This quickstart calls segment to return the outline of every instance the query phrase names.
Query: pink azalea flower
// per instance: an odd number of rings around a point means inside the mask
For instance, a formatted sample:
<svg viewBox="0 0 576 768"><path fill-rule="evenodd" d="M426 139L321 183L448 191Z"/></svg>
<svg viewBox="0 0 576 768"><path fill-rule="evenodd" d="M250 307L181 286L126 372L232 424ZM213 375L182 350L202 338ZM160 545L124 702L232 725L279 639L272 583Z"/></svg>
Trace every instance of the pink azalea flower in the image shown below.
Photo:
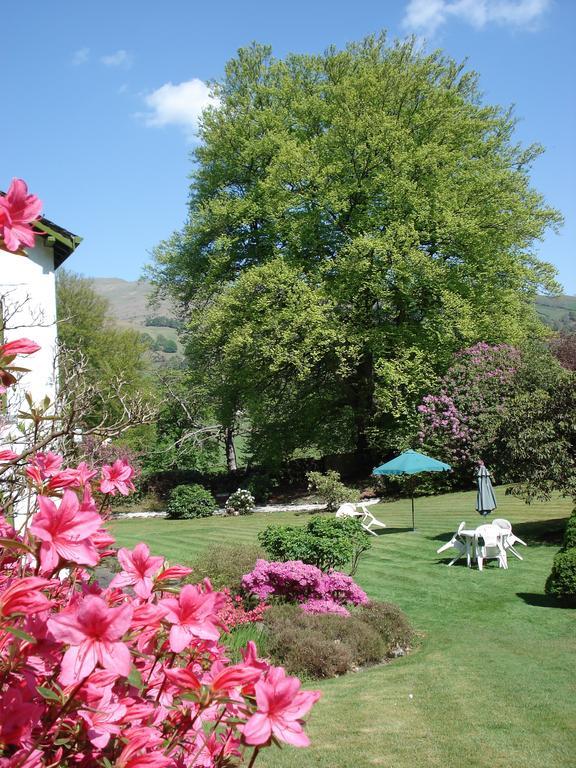
<svg viewBox="0 0 576 768"><path fill-rule="evenodd" d="M80 462L74 471L76 474L78 484L82 487L86 487L90 480L97 475L97 470L91 469L86 462Z"/></svg>
<svg viewBox="0 0 576 768"><path fill-rule="evenodd" d="M97 513L82 510L77 497L72 491L66 490L58 508L49 497L38 496L39 512L34 515L29 529L32 534L42 541L39 554L42 573L50 573L58 567L60 557L66 561L95 566L99 561L99 555L91 538L100 527L102 520Z"/></svg>
<svg viewBox="0 0 576 768"><path fill-rule="evenodd" d="M126 496L135 489L131 479L134 475L134 470L126 460L118 459L111 465L103 465L102 470L102 477L99 488L102 493L107 494L115 495L117 490L122 495Z"/></svg>
<svg viewBox="0 0 576 768"><path fill-rule="evenodd" d="M300 681L296 678L286 676L283 667L271 667L265 679L255 684L256 699L258 711L250 717L243 729L244 739L248 744L259 745L267 743L272 735L280 740L297 747L308 746L309 740L302 728L302 718L320 697L320 691L300 691Z"/></svg>
<svg viewBox="0 0 576 768"><path fill-rule="evenodd" d="M48 626L55 639L70 645L63 658L59 679L65 686L82 680L94 670L97 664L120 676L128 676L130 669L130 650L120 639L128 630L132 616L132 606L124 605L114 608L110 607L98 596L87 596L78 606L76 610L61 613L49 619Z"/></svg>
<svg viewBox="0 0 576 768"><path fill-rule="evenodd" d="M19 613L27 615L43 611L50 607L52 603L40 590L50 585L50 581L46 579L37 577L25 577L13 581L2 591L0 591L0 616L7 617L15 613Z"/></svg>
<svg viewBox="0 0 576 768"><path fill-rule="evenodd" d="M35 234L30 224L39 218L42 206L42 202L37 196L29 194L26 183L20 179L13 179L5 198L0 196L0 234L8 251L15 252L22 245L34 247Z"/></svg>
<svg viewBox="0 0 576 768"><path fill-rule="evenodd" d="M180 595L176 598L167 598L160 601L159 605L166 609L166 620L172 624L169 637L170 648L174 652L179 653L195 639L216 640L220 637L220 632L216 624L216 614L222 602L222 596L214 592L204 592L196 585L187 585L182 588Z"/></svg>
<svg viewBox="0 0 576 768"><path fill-rule="evenodd" d="M78 714L81 716L87 725L87 734L90 741L93 745L101 749L106 747L112 735L118 735L121 731L121 726L117 723L125 716L127 709L123 704L117 703L110 703L104 704L100 703L96 710L78 710Z"/></svg>
<svg viewBox="0 0 576 768"><path fill-rule="evenodd" d="M6 450L0 450L0 463L9 462L19 459L19 455L8 449Z"/></svg>
<svg viewBox="0 0 576 768"><path fill-rule="evenodd" d="M17 355L24 355L33 354L41 348L38 344L31 340L23 338L0 345L0 357L14 357ZM2 199L0 196L0 202Z"/></svg>
<svg viewBox="0 0 576 768"><path fill-rule="evenodd" d="M0 743L18 745L29 738L31 730L38 722L44 710L42 705L25 700L20 689L13 687L0 695Z"/></svg>
<svg viewBox="0 0 576 768"><path fill-rule="evenodd" d="M133 586L136 596L146 599L151 595L153 587L153 576L161 569L165 558L157 556L151 556L149 548L145 543L140 543L131 551L122 547L118 552L118 558L123 570L112 579L110 587L118 587Z"/></svg>

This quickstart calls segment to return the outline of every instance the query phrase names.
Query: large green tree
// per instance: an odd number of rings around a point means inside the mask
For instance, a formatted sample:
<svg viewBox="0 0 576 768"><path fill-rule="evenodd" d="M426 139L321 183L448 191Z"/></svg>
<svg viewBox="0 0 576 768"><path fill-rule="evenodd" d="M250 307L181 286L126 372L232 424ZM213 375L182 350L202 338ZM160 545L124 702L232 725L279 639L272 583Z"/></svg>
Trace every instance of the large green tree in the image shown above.
<svg viewBox="0 0 576 768"><path fill-rule="evenodd" d="M542 149L537 146L522 148L512 140L515 121L510 111L482 103L476 75L438 52L426 54L409 41L387 45L383 35L322 55L289 55L283 60L274 59L268 46L252 45L227 64L224 80L213 87L220 103L203 114L192 177L189 219L183 230L156 248L153 280L180 302L190 320L188 338L190 358L207 369L215 397L230 416L244 410L254 426L259 456L313 446L325 451L352 448L364 453L399 441L398 422L414 412L420 396L447 367L455 350L476 341L519 343L541 331L531 304L537 289L555 290L553 269L535 258L532 243L561 218L530 185L529 168Z"/></svg>

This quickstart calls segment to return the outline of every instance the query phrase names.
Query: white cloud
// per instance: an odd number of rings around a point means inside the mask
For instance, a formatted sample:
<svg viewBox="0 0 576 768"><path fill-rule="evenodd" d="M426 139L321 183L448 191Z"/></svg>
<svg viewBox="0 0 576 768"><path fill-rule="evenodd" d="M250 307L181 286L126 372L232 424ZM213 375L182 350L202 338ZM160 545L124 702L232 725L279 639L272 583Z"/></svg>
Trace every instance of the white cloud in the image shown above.
<svg viewBox="0 0 576 768"><path fill-rule="evenodd" d="M520 27L532 27L551 5L551 0L409 0L401 25L407 30L431 36L452 17L469 24L478 29L482 29L487 25L493 23L503 26Z"/></svg>
<svg viewBox="0 0 576 768"><path fill-rule="evenodd" d="M146 123L151 126L160 126L175 125L183 129L189 138L193 137L196 131L201 113L208 105L217 105L218 101L211 95L210 90L205 82L197 78L177 84L169 82L145 96L145 102L151 111L145 115Z"/></svg>
<svg viewBox="0 0 576 768"><path fill-rule="evenodd" d="M75 51L72 55L71 62L73 66L79 66L87 62L89 58L90 52L90 48L84 47Z"/></svg>
<svg viewBox="0 0 576 768"><path fill-rule="evenodd" d="M101 62L108 67L122 67L126 69L130 68L132 65L132 57L125 49L121 49L113 53L101 57Z"/></svg>

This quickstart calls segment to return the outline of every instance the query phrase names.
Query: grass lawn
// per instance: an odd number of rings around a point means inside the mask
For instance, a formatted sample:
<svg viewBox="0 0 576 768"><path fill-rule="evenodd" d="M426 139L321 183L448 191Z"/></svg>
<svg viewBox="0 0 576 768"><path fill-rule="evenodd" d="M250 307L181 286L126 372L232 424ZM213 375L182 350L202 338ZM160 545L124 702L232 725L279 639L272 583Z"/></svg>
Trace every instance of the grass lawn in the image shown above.
<svg viewBox="0 0 576 768"><path fill-rule="evenodd" d="M372 511L388 525L360 565L357 580L371 597L398 603L420 633L419 645L408 657L316 685L324 693L311 718L308 729L313 746L306 750L272 749L260 758L257 765L278 768L387 766L394 768L489 766L493 768L555 768L576 765L575 611L558 607L547 600L542 591L571 504L566 500L527 506L500 491L498 515L512 520L514 531L530 545L527 549L520 547L523 563L510 556L509 571L500 570L493 560L481 574L462 565L446 568L447 559L435 552L463 520L476 525L482 521L474 510L474 492L416 499L417 533L410 532L409 500L380 505ZM254 542L257 531L269 523L305 523L309 517L278 513L240 518L212 518L195 521L121 520L112 525L119 544L129 547L144 539L156 554L164 554L173 562L189 562L201 549L215 542Z"/></svg>

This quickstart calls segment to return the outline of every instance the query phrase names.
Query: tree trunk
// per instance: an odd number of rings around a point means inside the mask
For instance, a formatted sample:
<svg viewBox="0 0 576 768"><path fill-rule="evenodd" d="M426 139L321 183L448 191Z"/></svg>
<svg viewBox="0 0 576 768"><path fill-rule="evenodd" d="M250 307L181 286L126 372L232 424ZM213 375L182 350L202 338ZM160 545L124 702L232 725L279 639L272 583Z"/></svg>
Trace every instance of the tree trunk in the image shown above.
<svg viewBox="0 0 576 768"><path fill-rule="evenodd" d="M228 471L233 471L237 469L237 457L234 442L234 432L232 427L225 427L224 432L225 451L227 467Z"/></svg>
<svg viewBox="0 0 576 768"><path fill-rule="evenodd" d="M355 432L355 450L361 465L371 469L372 458L367 435L367 427L373 415L374 407L374 374L372 353L366 352L358 367L356 373L354 412Z"/></svg>

